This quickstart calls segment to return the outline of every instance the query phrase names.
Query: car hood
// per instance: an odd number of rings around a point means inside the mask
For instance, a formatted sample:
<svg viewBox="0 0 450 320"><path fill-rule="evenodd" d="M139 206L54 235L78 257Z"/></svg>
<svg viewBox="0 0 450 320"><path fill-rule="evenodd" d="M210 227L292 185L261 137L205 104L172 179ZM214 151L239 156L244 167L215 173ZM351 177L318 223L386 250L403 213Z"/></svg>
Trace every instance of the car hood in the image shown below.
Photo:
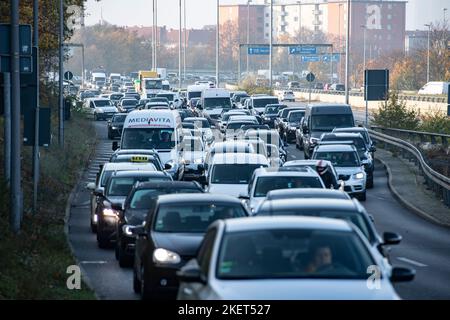
<svg viewBox="0 0 450 320"><path fill-rule="evenodd" d="M183 152L183 158L186 160L190 160L188 161L192 162L197 159L204 159L204 152L199 151L195 151L193 152Z"/></svg>
<svg viewBox="0 0 450 320"><path fill-rule="evenodd" d="M104 112L117 112L117 108L115 107L101 107L103 108L96 107L96 109L97 111L102 110Z"/></svg>
<svg viewBox="0 0 450 320"><path fill-rule="evenodd" d="M323 133L327 133L326 132L318 131L312 131L310 135L313 138L320 139Z"/></svg>
<svg viewBox="0 0 450 320"><path fill-rule="evenodd" d="M177 253L182 256L195 256L202 240L204 236L204 233L172 233L152 232L152 237L155 243L155 247L163 248Z"/></svg>
<svg viewBox="0 0 450 320"><path fill-rule="evenodd" d="M248 185L246 184L210 184L208 190L211 193L225 194L237 197L241 194L247 192Z"/></svg>
<svg viewBox="0 0 450 320"><path fill-rule="evenodd" d="M123 205L126 199L126 196L108 196L108 201L115 205Z"/></svg>
<svg viewBox="0 0 450 320"><path fill-rule="evenodd" d="M341 280L319 279L276 279L272 280L223 280L219 281L213 290L219 294L217 298L228 300L241 300L250 297L255 300L395 300L399 299L391 284L385 279L381 279L381 289L369 289L366 280Z"/></svg>

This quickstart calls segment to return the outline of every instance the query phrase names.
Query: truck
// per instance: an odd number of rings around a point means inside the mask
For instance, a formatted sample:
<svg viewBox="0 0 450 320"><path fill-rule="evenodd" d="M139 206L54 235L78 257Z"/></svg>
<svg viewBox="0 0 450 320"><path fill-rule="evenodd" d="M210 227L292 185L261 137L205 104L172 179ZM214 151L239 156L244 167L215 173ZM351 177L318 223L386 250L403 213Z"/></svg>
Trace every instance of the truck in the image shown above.
<svg viewBox="0 0 450 320"><path fill-rule="evenodd" d="M163 80L165 80L167 77L167 69L165 68L157 68L156 70L159 77L160 78Z"/></svg>
<svg viewBox="0 0 450 320"><path fill-rule="evenodd" d="M155 96L158 92L162 90L162 80L159 76L157 71L150 71L142 70L138 72L138 78L135 82L136 91L140 94L142 99L149 98Z"/></svg>
<svg viewBox="0 0 450 320"><path fill-rule="evenodd" d="M110 73L109 80L110 83L112 84L116 82L120 82L121 78L121 77L120 73Z"/></svg>

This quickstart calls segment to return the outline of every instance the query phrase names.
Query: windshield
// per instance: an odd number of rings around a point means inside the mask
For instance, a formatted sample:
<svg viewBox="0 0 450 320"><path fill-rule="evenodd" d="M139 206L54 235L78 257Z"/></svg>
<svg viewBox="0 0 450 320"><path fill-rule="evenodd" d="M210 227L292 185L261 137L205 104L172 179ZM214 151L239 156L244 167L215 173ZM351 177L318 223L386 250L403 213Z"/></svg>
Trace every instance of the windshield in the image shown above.
<svg viewBox="0 0 450 320"><path fill-rule="evenodd" d="M110 100L94 100L95 106L98 107L108 107L113 106L113 105Z"/></svg>
<svg viewBox="0 0 450 320"><path fill-rule="evenodd" d="M334 115L328 114L330 115L315 115L311 116L312 127L312 131L331 131L335 128L352 127L354 124L353 116L350 114L346 114Z"/></svg>
<svg viewBox="0 0 450 320"><path fill-rule="evenodd" d="M330 137L328 140L325 136L325 140L324 138L323 141L352 141L358 151L366 151L366 145L363 139L361 138L348 138L342 137L344 138L336 137Z"/></svg>
<svg viewBox="0 0 450 320"><path fill-rule="evenodd" d="M112 122L117 123L123 123L125 121L126 115L115 115L114 117L113 115Z"/></svg>
<svg viewBox="0 0 450 320"><path fill-rule="evenodd" d="M172 94L158 94L157 97L167 98L167 100L171 102L172 101L174 101L174 95ZM163 101L165 100L160 100Z"/></svg>
<svg viewBox="0 0 450 320"><path fill-rule="evenodd" d="M204 109L210 110L212 109L221 108L226 110L231 109L231 102L230 98L223 98L217 97L219 98L205 98L204 101Z"/></svg>
<svg viewBox="0 0 450 320"><path fill-rule="evenodd" d="M169 178L164 176L156 177L148 177L142 176L140 177L112 177L107 187L106 196L127 196L135 182L140 181L162 181L169 180Z"/></svg>
<svg viewBox="0 0 450 320"><path fill-rule="evenodd" d="M162 89L162 80L145 80L145 88L148 89Z"/></svg>
<svg viewBox="0 0 450 320"><path fill-rule="evenodd" d="M356 225L369 241L369 242L373 242L373 236L370 230L368 222L359 212L353 211L349 211L333 209L325 209L321 208L317 209L313 208L304 208L286 209L286 210L277 208L275 211L268 207L260 209L257 216L275 215L280 216L308 216L329 218L345 220L351 222Z"/></svg>
<svg viewBox="0 0 450 320"><path fill-rule="evenodd" d="M162 102L167 103L170 101L165 97L155 97L157 98L153 98L149 99L149 102Z"/></svg>
<svg viewBox="0 0 450 320"><path fill-rule="evenodd" d="M267 106L264 112L266 114L271 114L276 115L278 112L280 108L280 106Z"/></svg>
<svg viewBox="0 0 450 320"><path fill-rule="evenodd" d="M316 152L314 158L317 159L327 160L329 161L336 167L358 167L360 166L360 162L357 153L353 152Z"/></svg>
<svg viewBox="0 0 450 320"><path fill-rule="evenodd" d="M305 112L298 111L296 112L290 112L289 114L288 121L291 122L300 122L303 117L304 117L305 113Z"/></svg>
<svg viewBox="0 0 450 320"><path fill-rule="evenodd" d="M195 127L200 128L209 128L211 127L209 121L206 119L186 119L185 117L184 122L186 123L190 123L194 124Z"/></svg>
<svg viewBox="0 0 450 320"><path fill-rule="evenodd" d="M267 98L263 99L254 99L253 102L253 107L256 108L264 108L269 104L276 104L279 102L277 98Z"/></svg>
<svg viewBox="0 0 450 320"><path fill-rule="evenodd" d="M259 177L256 184L254 193L254 197L266 197L267 193L272 190L284 189L299 188L323 188L322 184L319 177L312 177L290 176L268 176L266 177Z"/></svg>
<svg viewBox="0 0 450 320"><path fill-rule="evenodd" d="M170 128L125 128L122 139L121 149L173 149L175 146L175 142L174 129Z"/></svg>
<svg viewBox="0 0 450 320"><path fill-rule="evenodd" d="M239 129L244 125L251 125L256 123L254 122L246 121L248 122L232 122L227 124L227 130L235 130Z"/></svg>
<svg viewBox="0 0 450 320"><path fill-rule="evenodd" d="M271 229L267 230L248 231L228 233L223 238L217 265L217 279L267 279L290 278L337 279L357 279L366 280L368 267L375 264L366 247L359 237L353 232L344 231L297 229Z"/></svg>
<svg viewBox="0 0 450 320"><path fill-rule="evenodd" d="M131 99L127 100L123 100L122 102L122 106L136 106L138 103L138 101L134 99Z"/></svg>
<svg viewBox="0 0 450 320"><path fill-rule="evenodd" d="M121 94L117 95L111 95L110 98L112 100L120 100L120 97L121 99L123 95L119 95Z"/></svg>
<svg viewBox="0 0 450 320"><path fill-rule="evenodd" d="M192 139L184 138L182 144L182 149L184 152L188 152L203 151L204 149L203 143L201 139L200 138L194 139Z"/></svg>
<svg viewBox="0 0 450 320"><path fill-rule="evenodd" d="M184 193L201 193L200 189L187 188L167 189L163 189L157 188L159 189L141 189L136 191L132 194L129 206L132 209L141 210L146 209L146 210L150 209L152 205L159 195L169 194Z"/></svg>
<svg viewBox="0 0 450 320"><path fill-rule="evenodd" d="M189 91L188 94L188 100L192 99L193 98L200 98L201 96L202 91Z"/></svg>
<svg viewBox="0 0 450 320"><path fill-rule="evenodd" d="M262 167L267 167L259 164L218 164L213 166L211 177L211 184L248 184L249 181L255 169Z"/></svg>
<svg viewBox="0 0 450 320"><path fill-rule="evenodd" d="M154 227L154 231L160 232L181 233L204 233L210 224L219 219L235 218L240 217L245 217L246 213L240 204L227 204L213 203L209 204L199 203L191 203L188 205L166 205L160 206L158 210Z"/></svg>

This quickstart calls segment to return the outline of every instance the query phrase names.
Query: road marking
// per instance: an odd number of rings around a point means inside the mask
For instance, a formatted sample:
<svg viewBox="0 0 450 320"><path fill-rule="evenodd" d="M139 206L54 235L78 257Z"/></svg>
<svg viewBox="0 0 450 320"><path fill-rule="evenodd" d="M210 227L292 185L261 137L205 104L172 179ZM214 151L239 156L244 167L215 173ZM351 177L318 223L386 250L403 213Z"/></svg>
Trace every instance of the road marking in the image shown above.
<svg viewBox="0 0 450 320"><path fill-rule="evenodd" d="M107 264L107 261L81 261L80 264Z"/></svg>
<svg viewBox="0 0 450 320"><path fill-rule="evenodd" d="M295 155L291 155L292 158L296 159L297 157Z"/></svg>
<svg viewBox="0 0 450 320"><path fill-rule="evenodd" d="M427 265L421 263L404 257L397 257L397 259L410 264L420 267L427 267Z"/></svg>

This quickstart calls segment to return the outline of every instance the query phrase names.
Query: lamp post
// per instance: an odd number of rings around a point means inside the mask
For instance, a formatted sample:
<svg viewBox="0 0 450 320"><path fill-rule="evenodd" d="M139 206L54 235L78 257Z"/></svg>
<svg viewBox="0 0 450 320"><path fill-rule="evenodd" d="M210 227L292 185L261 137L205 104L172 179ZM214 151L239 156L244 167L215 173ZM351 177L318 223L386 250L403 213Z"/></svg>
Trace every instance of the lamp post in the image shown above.
<svg viewBox="0 0 450 320"><path fill-rule="evenodd" d="M350 49L349 51L350 41L350 30L351 22L350 24L351 14L351 10L350 3L351 5L351 0L347 0L347 20L346 41L346 55L345 76L345 103L349 105L349 57Z"/></svg>
<svg viewBox="0 0 450 320"><path fill-rule="evenodd" d="M273 57L273 0L270 0L270 36L269 53L270 57L269 58L269 78L270 76L269 83L269 87L272 88L272 75L273 69L272 71Z"/></svg>
<svg viewBox="0 0 450 320"><path fill-rule="evenodd" d="M338 29L339 53L340 57L339 62L339 73L338 71L339 77L339 83L341 83L342 63L341 54L342 50L341 37L341 7L344 5L340 3L339 2L338 9L339 7L338 20L339 18L338 25Z"/></svg>
<svg viewBox="0 0 450 320"><path fill-rule="evenodd" d="M367 29L365 25L361 25L361 28L363 28L363 71L365 71L366 67L366 31Z"/></svg>
<svg viewBox="0 0 450 320"><path fill-rule="evenodd" d="M184 70L183 75L183 84L184 84L186 76L186 59L187 41L187 37L186 18L186 0L184 0L184 41L183 62L183 66Z"/></svg>
<svg viewBox="0 0 450 320"><path fill-rule="evenodd" d="M427 38L427 84L430 80L430 39L431 23L429 24L425 24L424 26L428 27Z"/></svg>
<svg viewBox="0 0 450 320"><path fill-rule="evenodd" d="M218 89L219 85L219 21L219 8L220 0L217 0L217 16L216 39L216 86Z"/></svg>
<svg viewBox="0 0 450 320"><path fill-rule="evenodd" d="M248 0L247 3L247 45L249 44L250 40L250 4L252 1L253 0ZM249 70L249 60L248 49L247 52L246 69L247 76L248 76ZM240 77L240 75L237 76Z"/></svg>
<svg viewBox="0 0 450 320"><path fill-rule="evenodd" d="M181 75L181 71L182 65L181 67L182 54L181 49L182 51L181 43L182 37L181 32L182 34L182 0L179 0L179 61L178 65L179 73L179 87L181 90L181 83L182 79Z"/></svg>

